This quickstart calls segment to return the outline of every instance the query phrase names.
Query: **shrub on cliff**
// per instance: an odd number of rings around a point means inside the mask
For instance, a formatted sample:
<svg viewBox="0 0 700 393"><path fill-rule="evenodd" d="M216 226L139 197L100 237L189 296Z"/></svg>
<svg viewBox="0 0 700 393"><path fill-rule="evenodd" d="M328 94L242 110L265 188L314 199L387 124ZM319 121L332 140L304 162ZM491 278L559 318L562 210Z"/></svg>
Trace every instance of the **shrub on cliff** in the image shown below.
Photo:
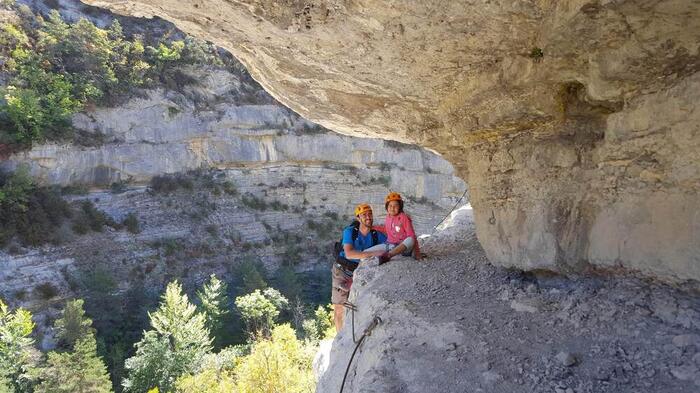
<svg viewBox="0 0 700 393"><path fill-rule="evenodd" d="M133 234L136 234L140 232L139 221L136 213L131 213L127 214L122 223L122 224L127 230L128 231Z"/></svg>
<svg viewBox="0 0 700 393"><path fill-rule="evenodd" d="M2 92L4 99L0 104L0 144L14 146L14 150L30 147L35 141L72 139L71 116L88 105L112 105L132 93L135 88L152 86L159 83L170 86L174 80L177 86L192 82L175 67L185 64L222 64L214 46L189 37L186 41L159 42L152 46L145 45L139 38L125 39L120 23L115 19L109 28L101 29L85 18L71 24L64 22L57 10L51 11L46 19L34 15L25 7L15 7L22 18L20 25L5 23L0 26L0 71L10 74L10 83Z"/></svg>
<svg viewBox="0 0 700 393"><path fill-rule="evenodd" d="M0 228L0 247L5 245L16 236L23 245L36 246L52 241L59 242L57 231L65 219L71 216L70 206L62 199L57 189L37 186L30 177L26 168L20 167L13 173L0 173L0 220L3 224Z"/></svg>

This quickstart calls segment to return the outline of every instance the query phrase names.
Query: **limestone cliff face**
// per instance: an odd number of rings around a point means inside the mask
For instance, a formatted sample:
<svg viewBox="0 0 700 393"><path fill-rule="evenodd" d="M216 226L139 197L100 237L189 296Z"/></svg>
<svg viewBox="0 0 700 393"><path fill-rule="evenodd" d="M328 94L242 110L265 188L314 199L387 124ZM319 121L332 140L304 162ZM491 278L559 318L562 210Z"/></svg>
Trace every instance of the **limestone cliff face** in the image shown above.
<svg viewBox="0 0 700 393"><path fill-rule="evenodd" d="M579 270L589 266L634 270L669 281L700 280L700 138L698 109L700 20L700 1L598 1L594 0L536 1L381 2L377 1L240 1L202 0L187 2L168 0L147 1L86 0L91 4L134 16L162 16L189 33L214 41L232 51L271 94L299 113L334 130L420 143L445 155L470 182L478 236L492 263L531 269Z"/></svg>
<svg viewBox="0 0 700 393"><path fill-rule="evenodd" d="M105 142L97 147L49 144L36 146L29 151L17 154L1 164L7 167L28 165L34 177L48 184L68 185L76 183L99 186L121 181L136 183L148 182L153 176L202 168L260 168L264 166L302 166L324 168L350 167L382 179L389 188L448 206L464 187L464 182L455 177L453 167L439 156L422 149L375 139L349 137L330 132L307 121L278 104L242 103L238 97L244 89L240 80L233 74L221 69L193 67L182 71L198 83L178 92L167 90L151 90L144 92L144 98L135 98L115 108L99 108L76 115L73 121L74 127L88 134L101 134ZM348 175L341 171L337 171L338 177ZM309 180L297 178L298 183ZM358 188L357 193L361 195L363 190Z"/></svg>
<svg viewBox="0 0 700 393"><path fill-rule="evenodd" d="M93 188L89 194L67 197L74 205L88 199L118 223L128 214L137 215L140 229L137 234L111 228L79 236L66 227L60 229L60 244L0 251L0 297L15 307L22 306L33 312L44 335L41 344L44 349L52 347L53 339L47 328L69 298L88 297L92 278L104 273L114 285L113 291L123 293L141 286L160 289L176 278L189 289L202 284L212 272L230 281L237 277L236 267L248 259L262 262L273 277L281 266L292 267L296 273L311 277L305 285L322 287L316 292L325 294L330 291L328 273L332 246L351 219L353 206L366 201L375 208L376 225L384 221L383 199L390 189L403 193L417 233L430 233L465 191L465 182L455 176L453 167L438 155L418 147L376 139L342 136L313 124L277 103L259 87L222 68L194 66L180 70L195 82L176 91L165 89L147 90L117 107L87 110L74 116L73 126L85 135L101 135L102 143L95 147L51 144L37 145L0 163L0 167L28 166L33 176L44 184L67 185L83 184ZM195 169L204 169L189 175L195 186L170 193L159 193L145 186L155 175L186 172ZM103 189L115 182L123 182L128 189L115 192ZM229 192L201 185L229 183Z"/></svg>

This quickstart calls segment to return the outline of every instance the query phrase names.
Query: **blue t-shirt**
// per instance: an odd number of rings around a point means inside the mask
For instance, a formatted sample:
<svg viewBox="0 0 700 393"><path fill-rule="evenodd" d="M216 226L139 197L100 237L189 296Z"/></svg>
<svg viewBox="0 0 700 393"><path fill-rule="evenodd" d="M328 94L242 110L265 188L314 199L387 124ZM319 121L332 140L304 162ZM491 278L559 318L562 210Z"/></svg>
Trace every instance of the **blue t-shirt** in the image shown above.
<svg viewBox="0 0 700 393"><path fill-rule="evenodd" d="M343 233L342 244L352 244L355 251L363 251L377 244L373 244L371 230L365 237L358 229L357 237L354 242L352 240L353 226L349 226L344 229ZM387 238L385 234L377 230L377 236L378 244L386 243ZM344 250L339 253L341 257L345 258L345 254ZM359 259L348 259L351 261L359 263Z"/></svg>

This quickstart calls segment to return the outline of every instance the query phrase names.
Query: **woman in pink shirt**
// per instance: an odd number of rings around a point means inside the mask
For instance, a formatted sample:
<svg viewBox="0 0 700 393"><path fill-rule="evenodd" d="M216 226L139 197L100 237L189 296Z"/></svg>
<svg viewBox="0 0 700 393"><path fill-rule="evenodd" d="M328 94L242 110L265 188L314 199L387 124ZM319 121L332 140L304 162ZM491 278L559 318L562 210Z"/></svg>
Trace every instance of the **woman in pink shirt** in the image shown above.
<svg viewBox="0 0 700 393"><path fill-rule="evenodd" d="M378 260L380 264L387 262L394 256L401 254L407 256L414 255L415 259L420 260L421 256L416 235L410 218L403 210L403 201L400 194L394 192L390 192L385 199L385 208L387 211L387 215L385 223L385 228L389 247L389 251L381 255Z"/></svg>

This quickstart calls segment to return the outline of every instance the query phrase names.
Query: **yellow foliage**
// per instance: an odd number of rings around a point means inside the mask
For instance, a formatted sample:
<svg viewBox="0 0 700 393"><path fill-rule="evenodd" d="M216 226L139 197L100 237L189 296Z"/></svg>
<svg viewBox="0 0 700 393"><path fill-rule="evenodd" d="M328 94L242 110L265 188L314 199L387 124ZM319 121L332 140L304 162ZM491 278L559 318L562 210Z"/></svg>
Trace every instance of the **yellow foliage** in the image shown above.
<svg viewBox="0 0 700 393"><path fill-rule="evenodd" d="M236 393L236 386L234 378L227 370L218 371L213 368L209 368L195 375L187 375L179 378L176 384L175 392L180 393Z"/></svg>
<svg viewBox="0 0 700 393"><path fill-rule="evenodd" d="M237 391L241 393L298 393L313 392L315 388L315 383L311 368L311 351L306 350L296 337L294 331L288 323L274 328L270 339L262 339L253 345L250 355L243 359L236 368L235 373L237 377Z"/></svg>

